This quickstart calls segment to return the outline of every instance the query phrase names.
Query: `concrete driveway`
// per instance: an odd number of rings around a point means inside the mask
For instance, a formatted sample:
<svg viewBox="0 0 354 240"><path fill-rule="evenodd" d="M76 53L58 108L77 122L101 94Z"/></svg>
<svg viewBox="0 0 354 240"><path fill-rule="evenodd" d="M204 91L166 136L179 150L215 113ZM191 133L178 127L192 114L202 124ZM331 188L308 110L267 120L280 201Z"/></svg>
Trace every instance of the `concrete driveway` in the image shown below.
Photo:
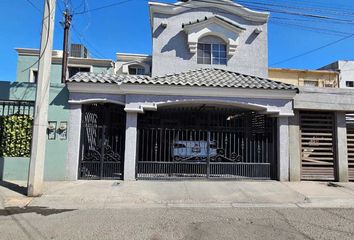
<svg viewBox="0 0 354 240"><path fill-rule="evenodd" d="M56 182L46 183L46 192L41 198L28 198L21 194L25 191L21 183L0 182L0 240L6 240L73 239L77 240L81 239L158 240L189 240L248 239L257 240L270 239L274 240L291 239L354 239L354 185L350 183L336 185L320 182L283 183L277 182L217 182L199 181L173 182L151 181L124 182L116 181L77 181L75 182Z"/></svg>

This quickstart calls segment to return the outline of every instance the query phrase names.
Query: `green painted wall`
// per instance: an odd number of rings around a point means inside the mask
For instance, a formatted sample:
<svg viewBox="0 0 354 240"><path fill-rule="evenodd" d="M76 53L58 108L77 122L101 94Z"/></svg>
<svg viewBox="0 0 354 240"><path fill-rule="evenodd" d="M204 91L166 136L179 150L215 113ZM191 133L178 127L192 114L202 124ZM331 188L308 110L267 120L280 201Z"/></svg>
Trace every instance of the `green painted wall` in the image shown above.
<svg viewBox="0 0 354 240"><path fill-rule="evenodd" d="M55 140L47 140L45 167L45 180L65 180L65 174L67 154L67 140L60 140L58 133ZM66 87L61 84L51 84L50 91L50 103L48 115L48 121L56 121L58 127L61 121L66 121L67 123L69 118L68 103L68 92ZM0 99L4 100L8 99L13 100L35 100L36 85L31 83L18 83L0 82ZM2 168L3 179L14 180L23 180L27 179L29 160L28 158L15 158L8 157L0 159L0 169Z"/></svg>
<svg viewBox="0 0 354 240"><path fill-rule="evenodd" d="M17 77L16 82L29 82L31 71L32 70L37 70L38 68L38 64L35 64L38 58L39 57L33 56L18 56L17 71ZM61 64L52 64L51 71L51 83L54 84L56 83L59 84L61 83ZM92 66L92 71L95 73L113 73L113 67Z"/></svg>
<svg viewBox="0 0 354 240"><path fill-rule="evenodd" d="M38 57L30 56L19 56L17 66L17 78L16 82L0 82L0 100L35 100L36 84L29 83L31 69L37 70L37 65L31 66L37 61ZM68 122L69 118L68 100L69 94L65 85L60 83L61 81L61 64L52 64L51 71L50 99L49 104L48 121L57 121L57 128L62 120ZM46 154L44 174L45 180L65 180L66 174L67 152L67 140L60 140L58 133L55 140L47 140ZM0 179L9 180L26 180L28 175L29 158L12 158L8 157L4 158L0 158ZM101 67L93 66L93 72L100 73L113 73L113 68Z"/></svg>

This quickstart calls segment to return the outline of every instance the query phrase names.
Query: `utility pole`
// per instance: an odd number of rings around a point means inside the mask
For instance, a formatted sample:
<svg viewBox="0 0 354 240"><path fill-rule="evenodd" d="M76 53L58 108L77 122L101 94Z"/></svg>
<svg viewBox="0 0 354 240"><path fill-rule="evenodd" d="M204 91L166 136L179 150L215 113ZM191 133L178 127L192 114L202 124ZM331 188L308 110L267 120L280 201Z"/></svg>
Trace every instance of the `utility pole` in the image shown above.
<svg viewBox="0 0 354 240"><path fill-rule="evenodd" d="M49 99L50 77L50 73L52 58L53 37L55 12L56 0L44 0L44 10L42 24L41 41L40 45L38 78L37 85L36 94L35 109L32 144L27 187L27 192L28 196L36 197L41 195L43 191L43 180L46 146L48 119L48 105Z"/></svg>
<svg viewBox="0 0 354 240"><path fill-rule="evenodd" d="M69 31L70 29L72 19L72 15L70 14L68 9L66 9L63 14L64 16L64 22L62 22L64 29L64 34L63 49L62 68L62 83L65 83L67 74L68 58L69 51L68 48Z"/></svg>

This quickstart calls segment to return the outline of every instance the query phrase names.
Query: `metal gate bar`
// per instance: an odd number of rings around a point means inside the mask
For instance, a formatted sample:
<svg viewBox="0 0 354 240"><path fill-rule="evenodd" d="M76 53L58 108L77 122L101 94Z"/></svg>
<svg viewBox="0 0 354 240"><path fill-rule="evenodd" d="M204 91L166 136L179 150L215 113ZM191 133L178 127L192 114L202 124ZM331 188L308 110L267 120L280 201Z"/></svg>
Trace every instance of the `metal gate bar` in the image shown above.
<svg viewBox="0 0 354 240"><path fill-rule="evenodd" d="M346 118L347 126L347 139L348 157L348 176L350 181L354 181L354 114L347 114Z"/></svg>
<svg viewBox="0 0 354 240"><path fill-rule="evenodd" d="M301 176L302 180L334 180L334 160L335 162L334 139L335 134L334 125L334 115L330 112L310 112L304 111L300 113L301 148L301 157L302 163Z"/></svg>
<svg viewBox="0 0 354 240"><path fill-rule="evenodd" d="M81 134L81 146L79 166L79 179L123 179L124 148L125 144L125 113L122 107L112 104L92 104L92 105L83 105L83 114Z"/></svg>
<svg viewBox="0 0 354 240"><path fill-rule="evenodd" d="M275 135L276 123L274 119L253 113L237 115L229 112L216 112L202 113L198 116L193 116L193 120L197 122L194 126L189 114L182 110L176 114L152 113L140 116L138 129L137 179L201 178L224 179L271 179L275 171L272 167L276 164L275 143ZM170 128L179 125L186 125L185 128ZM224 121L232 115L234 119ZM204 121L209 121L206 125Z"/></svg>

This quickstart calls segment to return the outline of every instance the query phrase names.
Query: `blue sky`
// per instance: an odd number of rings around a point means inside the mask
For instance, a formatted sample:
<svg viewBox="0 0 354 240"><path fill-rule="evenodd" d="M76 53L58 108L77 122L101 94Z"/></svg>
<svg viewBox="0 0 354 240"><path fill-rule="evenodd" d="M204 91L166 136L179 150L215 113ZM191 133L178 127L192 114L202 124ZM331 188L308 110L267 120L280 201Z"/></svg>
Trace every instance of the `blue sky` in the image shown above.
<svg viewBox="0 0 354 240"><path fill-rule="evenodd" d="M151 36L147 0L132 0L123 4L93 12L74 16L73 25L77 32L73 31L71 41L77 43L84 42L94 57L115 59L115 52L143 53L150 54L151 50ZM15 47L28 48L38 48L42 14L25 0L0 0L0 9L2 9L0 31L0 80L15 80L17 57ZM346 35L330 35L319 32L317 28L346 33L354 33L354 24L341 24L325 23L321 21L309 21L281 20L274 18L270 20L269 29L269 64L275 63L321 46L341 38ZM349 60L354 60L354 36L344 41L303 57L277 65L275 67L314 69L332 62L338 59ZM354 1L350 0L286 0L282 4L303 3L305 7L331 9L336 12L338 18L354 19L350 11L354 12ZM65 0L57 0L59 5L57 9L54 42L54 49L61 49L63 33L59 23L62 19L61 14ZM123 0L86 0L89 10L94 8L121 1ZM43 8L43 0L31 0L39 9ZM85 0L71 0L75 10ZM252 0L256 2L268 2L265 0ZM315 32L306 28L316 28ZM173 1L163 0L162 2L175 2ZM272 16L277 17L281 15L273 14Z"/></svg>

